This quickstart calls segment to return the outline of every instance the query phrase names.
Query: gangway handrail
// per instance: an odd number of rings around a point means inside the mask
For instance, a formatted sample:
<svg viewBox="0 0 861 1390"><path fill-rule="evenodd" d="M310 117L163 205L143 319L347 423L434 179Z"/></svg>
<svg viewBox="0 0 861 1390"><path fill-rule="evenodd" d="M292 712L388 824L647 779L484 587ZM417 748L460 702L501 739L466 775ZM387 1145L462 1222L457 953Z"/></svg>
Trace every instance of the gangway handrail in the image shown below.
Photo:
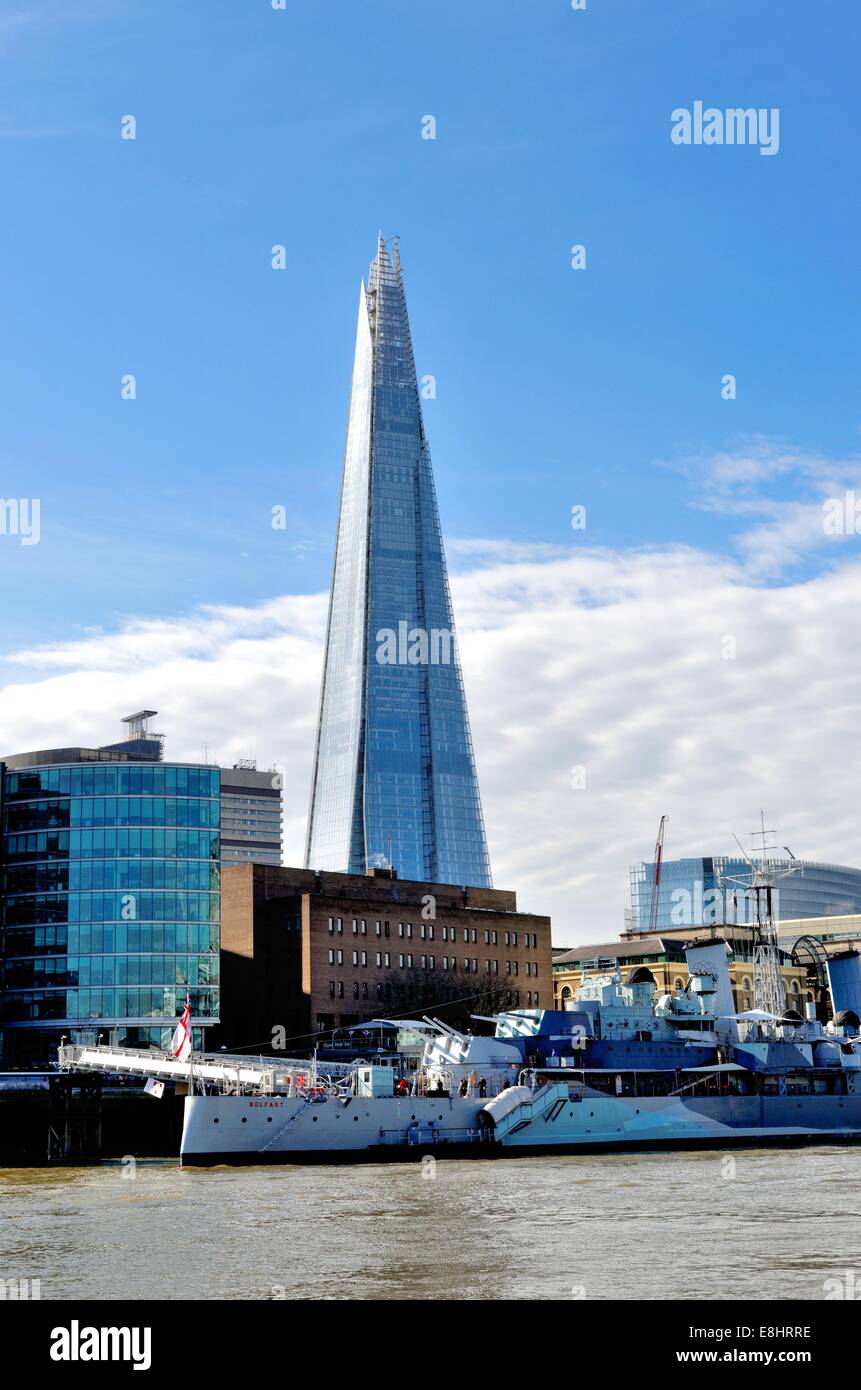
<svg viewBox="0 0 861 1390"><path fill-rule="evenodd" d="M190 1061L181 1061L164 1053L106 1045L62 1044L59 1050L60 1069L132 1075L167 1080L216 1083L227 1089L256 1090L264 1093L316 1084L313 1060L300 1058L248 1057L223 1053L194 1055ZM331 1063L326 1072L342 1078L351 1074L355 1067L345 1063Z"/></svg>

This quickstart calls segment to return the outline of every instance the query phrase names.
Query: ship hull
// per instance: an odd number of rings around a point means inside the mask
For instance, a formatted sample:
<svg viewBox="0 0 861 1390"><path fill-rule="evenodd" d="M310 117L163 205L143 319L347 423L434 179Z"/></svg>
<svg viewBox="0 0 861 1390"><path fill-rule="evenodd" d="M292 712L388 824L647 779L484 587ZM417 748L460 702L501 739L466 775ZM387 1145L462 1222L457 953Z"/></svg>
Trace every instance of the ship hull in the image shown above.
<svg viewBox="0 0 861 1390"><path fill-rule="evenodd" d="M489 1121L483 1102L457 1098L357 1099L347 1102L331 1099L315 1105L285 1099L236 1096L196 1097L187 1099L181 1155L182 1166L244 1165L421 1161L428 1157L482 1159L532 1155L559 1155L598 1152L681 1150L861 1143L861 1096L790 1096L622 1098L595 1095L575 1103L547 1091L531 1104L531 1115L522 1110L497 1126Z"/></svg>

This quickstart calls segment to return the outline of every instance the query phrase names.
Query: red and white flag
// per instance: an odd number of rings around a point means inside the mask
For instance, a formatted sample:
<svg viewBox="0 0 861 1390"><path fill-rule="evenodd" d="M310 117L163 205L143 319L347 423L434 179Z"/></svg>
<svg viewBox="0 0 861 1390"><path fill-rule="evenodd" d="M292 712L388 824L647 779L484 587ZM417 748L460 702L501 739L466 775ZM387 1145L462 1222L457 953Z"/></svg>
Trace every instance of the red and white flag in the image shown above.
<svg viewBox="0 0 861 1390"><path fill-rule="evenodd" d="M173 1036L170 1049L173 1056L181 1062L188 1060L192 1051L192 1038L190 1020L190 1002L187 994L185 1008Z"/></svg>

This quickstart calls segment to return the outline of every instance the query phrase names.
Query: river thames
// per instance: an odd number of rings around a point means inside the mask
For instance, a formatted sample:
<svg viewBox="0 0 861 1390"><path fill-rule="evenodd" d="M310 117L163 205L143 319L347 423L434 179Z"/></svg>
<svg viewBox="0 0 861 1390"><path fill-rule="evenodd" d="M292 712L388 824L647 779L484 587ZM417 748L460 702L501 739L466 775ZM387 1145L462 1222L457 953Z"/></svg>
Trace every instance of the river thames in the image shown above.
<svg viewBox="0 0 861 1390"><path fill-rule="evenodd" d="M42 1299L471 1299L825 1299L825 1283L855 1270L859 1288L859 1153L849 1147L806 1149L557 1158L438 1163L426 1176L417 1164L180 1170L172 1160L71 1169L0 1170L0 1278L40 1280Z"/></svg>

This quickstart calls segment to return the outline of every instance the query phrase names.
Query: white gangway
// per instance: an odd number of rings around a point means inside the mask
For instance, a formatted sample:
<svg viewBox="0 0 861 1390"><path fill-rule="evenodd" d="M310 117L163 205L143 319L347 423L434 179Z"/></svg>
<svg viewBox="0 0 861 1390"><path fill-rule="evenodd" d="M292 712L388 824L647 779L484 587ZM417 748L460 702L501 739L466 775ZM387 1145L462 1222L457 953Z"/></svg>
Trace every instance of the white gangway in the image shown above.
<svg viewBox="0 0 861 1390"><path fill-rule="evenodd" d="M293 1094L302 1089L314 1088L324 1080L346 1077L356 1070L356 1062L318 1064L315 1059L276 1059L272 1057L249 1057L219 1053L194 1055L190 1060L181 1062L168 1054L155 1051L107 1045L61 1044L59 1051L60 1068L65 1071L87 1071L186 1082L191 1090L210 1086L226 1093Z"/></svg>

